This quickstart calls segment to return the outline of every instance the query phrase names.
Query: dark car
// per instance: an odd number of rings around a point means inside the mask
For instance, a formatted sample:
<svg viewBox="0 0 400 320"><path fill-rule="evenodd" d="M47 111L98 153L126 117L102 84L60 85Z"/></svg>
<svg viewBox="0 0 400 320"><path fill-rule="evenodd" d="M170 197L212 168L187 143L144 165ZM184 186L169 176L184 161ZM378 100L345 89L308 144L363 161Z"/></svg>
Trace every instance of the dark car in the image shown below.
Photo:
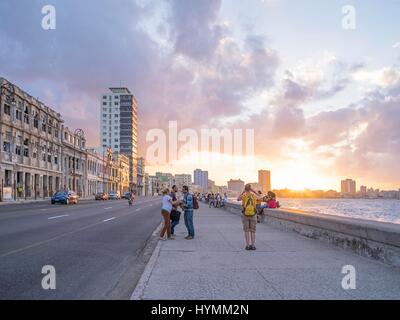
<svg viewBox="0 0 400 320"><path fill-rule="evenodd" d="M105 193L99 192L101 193L97 193L95 196L95 200L108 200L109 198L108 199L108 195L109 194Z"/></svg>
<svg viewBox="0 0 400 320"><path fill-rule="evenodd" d="M122 195L122 199L124 199L129 200L130 198L130 192L126 192Z"/></svg>
<svg viewBox="0 0 400 320"><path fill-rule="evenodd" d="M78 202L78 197L75 192L71 191L59 191L61 192L57 192L52 196L51 201L52 204L60 203L63 204L77 204Z"/></svg>

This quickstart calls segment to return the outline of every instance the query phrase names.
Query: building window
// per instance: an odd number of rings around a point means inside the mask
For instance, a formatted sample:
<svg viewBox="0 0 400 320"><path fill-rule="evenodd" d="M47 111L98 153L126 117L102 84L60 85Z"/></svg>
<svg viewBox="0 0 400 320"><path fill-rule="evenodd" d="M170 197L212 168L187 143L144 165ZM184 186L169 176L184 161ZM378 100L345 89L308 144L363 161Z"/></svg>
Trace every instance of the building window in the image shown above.
<svg viewBox="0 0 400 320"><path fill-rule="evenodd" d="M4 105L4 113L8 115L11 115L11 109L9 105L5 104Z"/></svg>
<svg viewBox="0 0 400 320"><path fill-rule="evenodd" d="M24 157L29 157L29 149L28 148L24 148Z"/></svg>
<svg viewBox="0 0 400 320"><path fill-rule="evenodd" d="M58 164L58 158L56 155L54 158L54 163L57 164Z"/></svg>
<svg viewBox="0 0 400 320"><path fill-rule="evenodd" d="M16 119L22 121L22 111L18 109L16 111Z"/></svg>
<svg viewBox="0 0 400 320"><path fill-rule="evenodd" d="M118 145L114 145L114 148L117 149L118 149L119 146Z"/></svg>
<svg viewBox="0 0 400 320"><path fill-rule="evenodd" d="M24 122L27 124L29 124L30 120L29 122L29 112L28 107L25 108L24 117Z"/></svg>
<svg viewBox="0 0 400 320"><path fill-rule="evenodd" d="M50 164L52 160L52 159L51 155L49 155L47 156L47 160Z"/></svg>
<svg viewBox="0 0 400 320"><path fill-rule="evenodd" d="M107 106L107 102L103 102L103 106Z"/></svg>
<svg viewBox="0 0 400 320"><path fill-rule="evenodd" d="M16 154L20 156L21 154L21 146L16 146L15 153Z"/></svg>
<svg viewBox="0 0 400 320"><path fill-rule="evenodd" d="M42 124L42 131L46 132L46 125L44 121Z"/></svg>
<svg viewBox="0 0 400 320"><path fill-rule="evenodd" d="M38 129L38 125L39 119L38 121L38 116L36 115L34 119L34 126L37 130Z"/></svg>
<svg viewBox="0 0 400 320"><path fill-rule="evenodd" d="M5 141L3 144L3 151L6 152L11 152L11 147L10 142Z"/></svg>

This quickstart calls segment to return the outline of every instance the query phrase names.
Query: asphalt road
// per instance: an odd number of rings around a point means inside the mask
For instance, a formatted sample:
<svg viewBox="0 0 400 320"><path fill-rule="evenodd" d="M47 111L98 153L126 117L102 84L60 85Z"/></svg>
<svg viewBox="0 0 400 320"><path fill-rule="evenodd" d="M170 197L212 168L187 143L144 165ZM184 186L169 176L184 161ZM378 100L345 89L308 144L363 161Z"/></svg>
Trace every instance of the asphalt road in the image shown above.
<svg viewBox="0 0 400 320"><path fill-rule="evenodd" d="M77 205L52 205L48 203L38 203L7 205L0 205L0 299L129 299L151 253L149 249L153 240L151 236L161 221L159 198L139 198L131 208L126 200L106 201L82 201ZM54 266L56 273L56 290L46 290L42 289L42 268L46 265Z"/></svg>

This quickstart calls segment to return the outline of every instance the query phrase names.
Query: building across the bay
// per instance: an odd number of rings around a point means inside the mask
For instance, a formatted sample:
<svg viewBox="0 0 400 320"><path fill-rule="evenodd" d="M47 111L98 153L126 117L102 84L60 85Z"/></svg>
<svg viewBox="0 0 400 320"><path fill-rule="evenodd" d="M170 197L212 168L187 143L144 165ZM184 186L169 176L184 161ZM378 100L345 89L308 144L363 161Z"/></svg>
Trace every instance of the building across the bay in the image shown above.
<svg viewBox="0 0 400 320"><path fill-rule="evenodd" d="M272 190L271 187L271 172L268 170L259 170L258 173L258 184L263 194L267 194L268 192Z"/></svg>
<svg viewBox="0 0 400 320"><path fill-rule="evenodd" d="M355 195L356 193L356 181L351 179L346 179L341 181L341 193L344 195Z"/></svg>
<svg viewBox="0 0 400 320"><path fill-rule="evenodd" d="M244 190L245 182L240 179L234 180L236 179L232 179L227 183L228 187L228 190L233 192L238 193L242 192Z"/></svg>

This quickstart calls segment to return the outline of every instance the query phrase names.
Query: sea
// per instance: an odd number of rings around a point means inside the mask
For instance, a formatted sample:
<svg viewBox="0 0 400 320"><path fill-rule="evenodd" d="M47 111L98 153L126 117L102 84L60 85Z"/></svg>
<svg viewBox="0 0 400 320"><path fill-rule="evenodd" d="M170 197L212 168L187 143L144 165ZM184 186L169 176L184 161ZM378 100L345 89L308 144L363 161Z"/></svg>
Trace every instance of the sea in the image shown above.
<svg viewBox="0 0 400 320"><path fill-rule="evenodd" d="M292 199L280 198L279 201L282 208L294 209L319 213L323 214L347 217L400 224L400 200L392 199Z"/></svg>

